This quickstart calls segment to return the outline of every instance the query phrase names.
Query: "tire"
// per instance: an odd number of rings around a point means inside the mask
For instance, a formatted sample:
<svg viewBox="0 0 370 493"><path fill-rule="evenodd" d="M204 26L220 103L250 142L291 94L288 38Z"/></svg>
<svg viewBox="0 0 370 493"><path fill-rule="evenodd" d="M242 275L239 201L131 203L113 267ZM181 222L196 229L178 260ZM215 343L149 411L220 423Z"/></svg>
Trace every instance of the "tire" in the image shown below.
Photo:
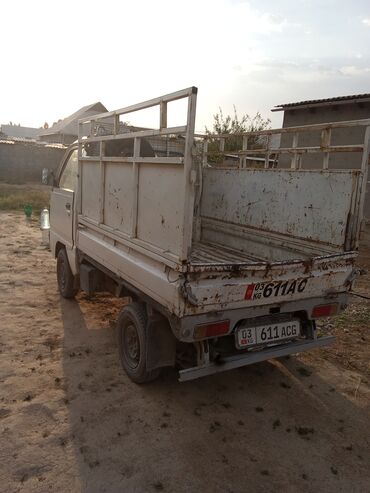
<svg viewBox="0 0 370 493"><path fill-rule="evenodd" d="M59 292L63 297L68 299L72 298L77 294L78 290L75 286L75 277L72 273L69 263L67 254L64 248L61 248L58 253L57 258L57 277Z"/></svg>
<svg viewBox="0 0 370 493"><path fill-rule="evenodd" d="M117 335L119 354L122 366L130 379L135 383L139 384L152 381L158 377L161 370L160 368L149 371L146 368L146 350L147 338L146 333L147 317L144 303L134 302L124 307L119 316L117 323Z"/></svg>

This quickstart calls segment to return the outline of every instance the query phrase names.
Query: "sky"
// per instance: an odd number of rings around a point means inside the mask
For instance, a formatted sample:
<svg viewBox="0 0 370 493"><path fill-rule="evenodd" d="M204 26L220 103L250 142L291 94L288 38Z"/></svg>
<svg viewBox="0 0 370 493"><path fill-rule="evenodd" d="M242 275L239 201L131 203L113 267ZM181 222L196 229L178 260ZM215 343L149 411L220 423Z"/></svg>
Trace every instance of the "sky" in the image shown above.
<svg viewBox="0 0 370 493"><path fill-rule="evenodd" d="M273 127L281 126L282 112L270 113L273 106L288 102L370 92L370 0L250 0L129 0L62 0L13 0L1 3L0 20L0 124L11 122L26 126L41 127L45 121L50 124L72 113L83 106L100 100L110 111L116 109L194 85L199 88L196 127L199 132L212 125L212 116L220 106L225 114L232 113L234 104L240 116L245 113L253 116L259 110L264 118L271 118ZM185 124L183 107L178 105L169 110L169 125ZM144 115L144 121L129 120L131 124L151 124Z"/></svg>

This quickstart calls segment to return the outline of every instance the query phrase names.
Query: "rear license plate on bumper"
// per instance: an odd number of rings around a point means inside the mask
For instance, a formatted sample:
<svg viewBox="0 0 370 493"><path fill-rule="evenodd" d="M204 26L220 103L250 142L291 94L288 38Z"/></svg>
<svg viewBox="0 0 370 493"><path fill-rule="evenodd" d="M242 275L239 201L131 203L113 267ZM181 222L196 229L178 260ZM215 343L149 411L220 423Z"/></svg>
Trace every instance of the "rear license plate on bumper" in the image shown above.
<svg viewBox="0 0 370 493"><path fill-rule="evenodd" d="M241 327L237 329L235 334L236 340L236 346L240 349L256 345L278 343L283 340L297 338L300 334L300 322L297 320L292 320L290 321L266 324L264 325L252 327Z"/></svg>

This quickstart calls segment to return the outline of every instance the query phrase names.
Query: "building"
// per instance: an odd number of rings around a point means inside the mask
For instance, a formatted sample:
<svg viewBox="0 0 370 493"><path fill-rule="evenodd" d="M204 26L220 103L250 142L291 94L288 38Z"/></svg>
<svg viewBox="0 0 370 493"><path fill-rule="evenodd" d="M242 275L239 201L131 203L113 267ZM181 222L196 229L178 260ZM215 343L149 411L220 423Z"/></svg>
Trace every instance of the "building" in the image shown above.
<svg viewBox="0 0 370 493"><path fill-rule="evenodd" d="M107 110L103 104L99 102L82 107L71 115L55 123L49 129L41 129L39 132L39 140L46 142L58 143L68 145L72 143L77 139L78 133L78 120L82 118L87 118L99 113L107 112Z"/></svg>
<svg viewBox="0 0 370 493"><path fill-rule="evenodd" d="M0 134L4 137L10 138L31 139L37 139L41 128L24 127L19 125L11 124L2 124L0 127Z"/></svg>
<svg viewBox="0 0 370 493"><path fill-rule="evenodd" d="M309 100L292 103L281 104L274 107L271 111L284 111L283 128L306 125L323 123L347 121L365 119L370 119L370 93L346 96L315 100ZM339 145L362 144L364 140L365 127L354 127L343 129L333 129L331 139L331 145ZM329 169L361 168L361 153L333 153L329 158ZM308 132L299 136L298 146L320 146L321 132ZM321 167L321 159L318 160L314 154L308 154L302 157L302 168L316 168ZM368 175L367 194L365 208L365 219L370 220L370 172ZM280 147L292 147L292 135L282 134ZM279 166L284 167L289 166L289 157L284 155L279 158Z"/></svg>
<svg viewBox="0 0 370 493"><path fill-rule="evenodd" d="M274 107L271 111L284 111L284 118L283 127L287 127L319 123L327 123L335 121L348 121L358 119L365 119L370 118L370 93L365 94L354 95L315 100L309 100L293 103L280 104Z"/></svg>

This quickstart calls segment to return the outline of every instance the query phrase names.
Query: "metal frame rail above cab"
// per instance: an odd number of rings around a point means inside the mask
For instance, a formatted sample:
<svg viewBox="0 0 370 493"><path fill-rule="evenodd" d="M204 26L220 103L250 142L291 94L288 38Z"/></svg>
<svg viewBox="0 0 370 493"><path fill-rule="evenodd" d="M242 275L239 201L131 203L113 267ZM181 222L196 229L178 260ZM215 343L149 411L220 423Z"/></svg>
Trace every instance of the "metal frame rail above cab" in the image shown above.
<svg viewBox="0 0 370 493"><path fill-rule="evenodd" d="M99 164L101 184L99 194L100 211L98 225L104 225L105 217L104 205L106 166L109 163L132 165L132 182L133 192L130 232L129 236L133 241L138 239L139 170L141 165L152 165L166 170L162 165L173 166L178 166L183 169L181 177L183 193L183 202L181 206L181 217L177 229L181 237L175 253L179 264L185 263L191 250L194 203L194 178L192 153L194 140L197 90L196 86L189 88L120 109L95 115L91 117L80 119L78 124L79 170L80 180L78 206L79 215L82 216L82 196L83 166L91 163ZM161 156L146 158L140 156L141 139L149 137L165 137L168 136L183 136L184 150L183 157ZM155 129L134 129L124 133L120 132L120 116L154 107L159 106L159 127ZM171 127L167 127L167 107L169 103L187 98L187 106L186 125ZM133 157L106 157L105 152L106 143L117 139L121 140L130 139L134 141ZM83 146L87 143L97 143L99 147L99 156L83 156ZM108 121L113 122L111 135L96 135L95 127ZM164 261L169 260L173 265L174 252L168 252L163 247L162 254ZM149 240L145 246L149 252L155 252L158 256L158 245L151 244Z"/></svg>

